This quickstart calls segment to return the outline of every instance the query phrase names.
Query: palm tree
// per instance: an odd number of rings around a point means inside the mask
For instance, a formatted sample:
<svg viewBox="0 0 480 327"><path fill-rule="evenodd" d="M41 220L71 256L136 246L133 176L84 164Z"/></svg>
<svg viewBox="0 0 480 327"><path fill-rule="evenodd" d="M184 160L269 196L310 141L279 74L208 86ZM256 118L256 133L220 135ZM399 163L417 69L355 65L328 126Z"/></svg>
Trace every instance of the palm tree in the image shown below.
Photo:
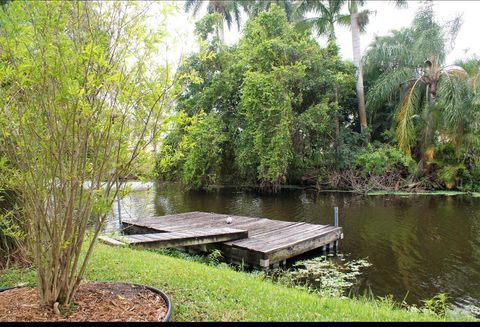
<svg viewBox="0 0 480 327"><path fill-rule="evenodd" d="M219 13L223 19L223 21L227 23L227 26L230 30L232 23L236 22L238 29L240 29L241 17L241 9L246 10L249 5L251 5L251 1L229 0L186 0L184 7L185 12L188 12L192 11L194 16L197 15L203 5L207 3L207 13ZM223 23L218 26L218 34L220 39L223 44L225 40L224 31L224 27Z"/></svg>
<svg viewBox="0 0 480 327"><path fill-rule="evenodd" d="M368 14L361 15L357 8L362 5L364 1L356 0L348 0L348 6L350 14L350 22L352 34L353 62L357 70L357 81L356 86L358 102L360 126L362 131L368 127L366 114L365 103L364 87L363 80L363 69L361 60L360 39L361 25L366 25L368 22Z"/></svg>
<svg viewBox="0 0 480 327"><path fill-rule="evenodd" d="M367 120L365 101L363 77L363 71L362 58L360 44L360 33L365 31L365 27L368 23L369 17L373 12L368 10L359 11L359 8L365 4L365 0L348 0L348 7L350 15L350 23L352 34L353 62L357 69L357 80L356 87L358 100L359 114L359 118L362 132L368 127ZM395 5L398 7L406 7L407 4L406 0L394 0Z"/></svg>
<svg viewBox="0 0 480 327"><path fill-rule="evenodd" d="M472 143L476 143L480 131L480 58L473 58L463 61L459 61L454 65L445 68L450 71L459 70L459 75L463 78L454 78L441 85L446 85L451 87L440 89L441 94L446 93L444 98L452 98L453 101L445 102L445 113L443 116L443 127L445 131L450 133L450 138L454 140L456 150L458 155L463 146L472 147ZM456 108L447 107L455 102L455 98L462 100L456 103ZM478 144L473 144L474 148L478 149Z"/></svg>
<svg viewBox="0 0 480 327"><path fill-rule="evenodd" d="M468 73L462 68L455 65L444 65L445 58L448 51L446 45L451 44L455 38L460 26L460 19L456 18L447 24L442 26L435 22L432 5L427 3L417 14L410 28L394 32L388 36L378 38L368 50L365 57L366 70L378 69L381 73L369 92L367 102L369 110L375 110L384 104L388 99L393 97L399 99L399 104L396 110L396 133L398 145L405 153L410 154L413 145L417 139L420 147L419 172L423 172L426 165L433 157L432 143L435 132L440 123L446 126L456 126L456 134L463 134L463 126L468 118L465 92L470 93ZM416 133L420 127L420 136Z"/></svg>
<svg viewBox="0 0 480 327"><path fill-rule="evenodd" d="M297 15L297 5L295 1L289 0L248 0L244 3L248 3L245 9L248 14L253 17L257 15L261 12L269 10L272 5L275 4L282 8L285 12L287 16L288 21L292 22L293 21L298 21L301 17Z"/></svg>
<svg viewBox="0 0 480 327"><path fill-rule="evenodd" d="M304 18L301 23L314 29L320 34L327 34L329 42L336 40L335 29L336 24L350 27L352 31L353 54L354 64L357 69L357 82L356 86L358 99L359 115L361 130L364 130L367 126L367 122L364 97L363 80L363 75L361 62L360 39L360 33L365 31L365 28L369 21L369 16L374 12L369 10L358 11L358 7L363 5L363 1L349 0L327 0L323 1L313 0L303 0L299 6L299 10L303 15L314 12L315 16L311 18ZM344 14L341 12L346 3L349 10L349 14Z"/></svg>
<svg viewBox="0 0 480 327"><path fill-rule="evenodd" d="M304 18L298 23L304 27L310 28L321 35L327 35L329 42L336 41L335 25L338 24L348 26L350 23L349 15L340 13L346 1L347 0L329 0L325 1L311 0L302 0L298 7L298 11L303 17L308 13L313 13L315 16L308 18Z"/></svg>

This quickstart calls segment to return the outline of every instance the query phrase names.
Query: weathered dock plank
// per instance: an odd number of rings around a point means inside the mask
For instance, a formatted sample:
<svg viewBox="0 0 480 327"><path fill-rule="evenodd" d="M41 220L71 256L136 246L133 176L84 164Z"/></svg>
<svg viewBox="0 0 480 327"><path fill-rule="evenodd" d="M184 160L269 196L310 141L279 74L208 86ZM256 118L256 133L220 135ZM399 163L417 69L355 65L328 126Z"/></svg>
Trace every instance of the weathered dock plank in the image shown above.
<svg viewBox="0 0 480 327"><path fill-rule="evenodd" d="M338 240L343 237L342 228L328 225L320 225L301 222L280 221L264 218L240 216L201 212L197 211L149 218L140 220L127 220L123 222L126 233L143 234L144 238L137 235L128 235L132 240L139 239L138 243L155 245L155 238L173 233L178 233L179 238L194 238L199 236L195 233L200 230L226 228L248 231L248 237L239 237L233 240L214 238L215 244L211 240L203 242L196 241L180 243L171 242L168 246L183 246L199 251L210 251L218 248L230 262L247 264L255 267L266 268L283 263L288 259L311 250L328 248L332 244L338 244ZM168 242L162 239L157 242Z"/></svg>
<svg viewBox="0 0 480 327"><path fill-rule="evenodd" d="M105 235L102 235L98 237L99 240L104 243L115 246L125 246L126 244L115 239Z"/></svg>
<svg viewBox="0 0 480 327"><path fill-rule="evenodd" d="M127 235L116 237L117 241L125 244L134 245L144 245L150 247L160 248L188 246L212 243L229 241L234 240L248 238L248 231L244 230L222 227L224 228L197 228L193 230L187 230L157 233Z"/></svg>

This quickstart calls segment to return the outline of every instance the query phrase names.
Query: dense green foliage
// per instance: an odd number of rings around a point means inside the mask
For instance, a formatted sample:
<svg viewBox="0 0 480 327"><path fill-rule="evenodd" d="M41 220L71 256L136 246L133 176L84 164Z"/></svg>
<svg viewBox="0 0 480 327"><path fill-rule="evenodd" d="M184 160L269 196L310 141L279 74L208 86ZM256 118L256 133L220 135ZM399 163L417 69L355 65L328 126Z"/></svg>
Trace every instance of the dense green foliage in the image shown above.
<svg viewBox="0 0 480 327"><path fill-rule="evenodd" d="M163 255L150 251L114 247L98 244L95 249L90 266L86 274L87 280L128 281L154 286L164 291L172 298L173 310L171 321L334 321L445 321L458 320L473 321L471 317L450 312L445 316L439 316L427 311L423 312L414 308L408 310L400 308L387 298L374 300L365 298L353 299L323 296L300 289L283 286L264 279L262 274L254 274L235 271L223 265L216 267ZM26 282L31 286L35 285L34 273L30 270L12 269L0 276L0 287Z"/></svg>
<svg viewBox="0 0 480 327"><path fill-rule="evenodd" d="M213 40L204 41L201 52L188 57L178 74L192 74L198 78L184 78L182 86L182 93L177 105L177 117L172 125L172 132L166 138L157 163L157 171L163 179L184 181L188 185L196 188L216 182L234 181L246 184L257 184L270 189L286 183L300 183L304 177L333 168L337 162L335 144L339 144L335 130L335 121L339 120L343 124L350 122L351 105L354 94L353 66L338 58L338 51L333 43L322 49L307 33L298 31L288 20L284 12L277 6L272 6L271 10L259 14L256 18L249 21L237 46L227 47ZM199 124L195 129L201 139L192 139L192 123L202 120L204 116L219 122L215 125ZM191 151L204 141L208 146L205 155L192 155ZM203 137L210 133L208 140ZM205 30L204 24L198 24ZM192 147L189 142L197 144Z"/></svg>
<svg viewBox="0 0 480 327"><path fill-rule="evenodd" d="M414 160L410 157L405 155L398 149L386 145L382 145L376 148L370 145L364 149L362 149L356 157L354 163L353 168L358 170L359 174L362 176L368 176L368 174L374 174L378 175L385 174L392 174L396 172L399 172L405 176L413 174L416 168Z"/></svg>
<svg viewBox="0 0 480 327"><path fill-rule="evenodd" d="M424 186L432 188L457 188L467 190L474 190L480 181L475 173L480 159L478 145L480 134L479 126L480 110L478 94L478 61L472 60L454 65L445 65L445 59L461 23L458 18L442 25L435 20L432 5L428 4L421 8L411 26L376 39L367 52L365 58L366 76L371 86L367 93L367 102L371 117L375 138L385 141L386 134L407 155L411 154L418 163L418 174L431 181ZM395 133L384 133L391 128L395 129Z"/></svg>
<svg viewBox="0 0 480 327"><path fill-rule="evenodd" d="M480 141L479 60L475 58L466 59L454 65L444 65L461 24L459 17L441 25L435 18L432 4L427 3L422 6L410 26L375 39L368 49L363 60L369 128L360 128L360 118L355 97L355 70L353 65L339 59L335 43L335 25L350 25L351 11L363 1L306 1L268 1L262 4L256 1L247 1L242 8L250 15L238 44L228 47L215 36L215 27L222 23L222 16L206 15L196 26L201 45L201 52L188 56L178 73L189 77L183 79L181 97L176 106L177 116L159 154L156 171L161 179L180 181L193 188L201 188L213 183L230 183L259 186L268 189L276 189L283 184L314 184L322 188L345 188L366 192L374 190L410 190L455 189L465 191L479 190ZM218 116L218 126L204 127L212 130L213 150L201 160L188 154L190 148L185 143L192 117L204 113ZM327 35L329 42L327 48L321 48L313 38L317 33ZM358 17L361 31L367 27L369 11L361 11ZM406 1L392 1L398 6L406 6ZM184 160L191 157L187 167ZM228 3L233 8L234 0Z"/></svg>

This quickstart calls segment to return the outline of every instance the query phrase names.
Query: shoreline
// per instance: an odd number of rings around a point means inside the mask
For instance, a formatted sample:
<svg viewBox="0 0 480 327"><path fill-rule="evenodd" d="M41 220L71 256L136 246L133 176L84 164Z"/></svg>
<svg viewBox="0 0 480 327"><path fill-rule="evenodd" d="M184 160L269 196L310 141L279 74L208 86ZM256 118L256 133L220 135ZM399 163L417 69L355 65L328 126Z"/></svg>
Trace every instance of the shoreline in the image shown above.
<svg viewBox="0 0 480 327"><path fill-rule="evenodd" d="M401 191L383 191L381 190L362 193L351 190L323 189L317 189L313 186L287 185L279 186L280 190L304 190L313 191L319 193L349 193L364 196L383 196L387 195L402 196L402 197L409 196L468 196L474 198L480 198L480 192L471 192L448 190L439 190L415 192ZM245 185L223 184L215 184L199 190L189 190L187 191L199 192L206 192L225 189L231 189L248 192L254 192L260 187L257 185ZM176 185L180 186L181 184L174 182L168 182L152 181L148 182L132 181L128 182L147 183L150 185L155 184L155 186L160 184L171 185ZM264 192L268 194L270 192ZM150 186L149 188L154 188Z"/></svg>

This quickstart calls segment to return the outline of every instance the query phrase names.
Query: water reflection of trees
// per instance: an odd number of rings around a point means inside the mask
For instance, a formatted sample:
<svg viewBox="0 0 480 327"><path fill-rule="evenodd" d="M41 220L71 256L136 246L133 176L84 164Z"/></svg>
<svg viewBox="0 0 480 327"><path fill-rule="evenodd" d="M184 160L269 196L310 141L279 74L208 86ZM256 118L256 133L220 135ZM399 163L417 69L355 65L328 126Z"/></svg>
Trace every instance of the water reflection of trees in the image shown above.
<svg viewBox="0 0 480 327"><path fill-rule="evenodd" d="M409 290L407 301L413 302L430 297L439 292L448 292L459 301L469 298L480 298L480 215L480 199L457 196L448 197L442 196L364 196L345 193L322 193L298 190L272 195L263 195L252 192L241 192L230 189L220 189L209 192L187 192L174 185L158 188L154 197L155 211L157 215L191 211L203 211L265 217L283 220L302 221L330 225L333 221L333 207L338 205L340 213L340 224L344 229L345 238L340 242L340 250L345 253L351 253L353 259L367 257L374 266L368 271L370 285L377 295L393 294L400 302Z"/></svg>

